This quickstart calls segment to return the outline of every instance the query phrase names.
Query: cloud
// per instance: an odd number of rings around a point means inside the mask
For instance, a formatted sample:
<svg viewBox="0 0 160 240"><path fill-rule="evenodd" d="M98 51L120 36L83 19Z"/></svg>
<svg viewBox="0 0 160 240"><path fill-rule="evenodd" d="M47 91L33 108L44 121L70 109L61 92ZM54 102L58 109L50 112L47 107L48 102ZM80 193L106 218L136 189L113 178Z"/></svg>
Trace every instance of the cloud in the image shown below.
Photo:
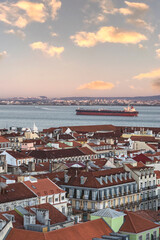
<svg viewBox="0 0 160 240"><path fill-rule="evenodd" d="M43 3L36 3L28 1L20 1L15 4L15 6L16 6L20 9L24 11L30 20L40 22L44 22L46 17L45 7Z"/></svg>
<svg viewBox="0 0 160 240"><path fill-rule="evenodd" d="M160 78L153 80L152 83L152 88L157 91L160 91Z"/></svg>
<svg viewBox="0 0 160 240"><path fill-rule="evenodd" d="M131 24L137 27L143 28L151 32L155 31L154 30L154 27L149 23L147 23L144 19L144 17L149 9L149 6L147 4L138 2L131 2L125 1L125 4L129 7L125 9L128 9L131 13L129 17L126 21Z"/></svg>
<svg viewBox="0 0 160 240"><path fill-rule="evenodd" d="M143 44L138 44L138 48L142 49L143 48L144 48Z"/></svg>
<svg viewBox="0 0 160 240"><path fill-rule="evenodd" d="M143 40L147 40L147 37L144 35L140 33L131 31L128 31L111 26L109 27L102 27L96 32L79 32L69 38L73 40L75 44L81 47L92 47L96 45L98 43L104 43L108 42L112 43L131 44L136 44L142 41Z"/></svg>
<svg viewBox="0 0 160 240"><path fill-rule="evenodd" d="M142 19L138 19L131 18L127 19L127 22L136 26L139 27L143 28L151 32L154 32L154 27L152 26Z"/></svg>
<svg viewBox="0 0 160 240"><path fill-rule="evenodd" d="M0 53L0 59L2 59L2 58L7 56L7 52L5 51L1 52Z"/></svg>
<svg viewBox="0 0 160 240"><path fill-rule="evenodd" d="M152 71L146 73L142 73L133 77L133 79L139 79L137 80L146 79L160 78L160 68L158 69L156 69Z"/></svg>
<svg viewBox="0 0 160 240"><path fill-rule="evenodd" d="M57 0L46 0L42 2L36 2L21 0L16 2L16 3L11 0L12 1L1 2L0 5L0 21L1 21L7 24L20 28L25 28L29 23L34 22L32 21L37 22L44 23L49 16L51 16L53 20L56 17L57 13L61 6L61 2Z"/></svg>
<svg viewBox="0 0 160 240"><path fill-rule="evenodd" d="M59 35L57 33L53 32L51 32L51 36L53 37L57 37Z"/></svg>
<svg viewBox="0 0 160 240"><path fill-rule="evenodd" d="M56 0L47 0L48 4L51 8L51 13L52 19L56 19L55 18L57 15L58 10L60 9L62 4L61 3L60 1Z"/></svg>
<svg viewBox="0 0 160 240"><path fill-rule="evenodd" d="M56 57L60 56L60 54L64 51L64 47L57 47L48 45L48 43L42 42L38 41L40 42L35 42L31 44L30 43L30 47L34 50L38 50L51 57L58 56Z"/></svg>
<svg viewBox="0 0 160 240"><path fill-rule="evenodd" d="M118 9L118 12L124 15L132 15L133 13L130 9L126 8L122 8Z"/></svg>
<svg viewBox="0 0 160 240"><path fill-rule="evenodd" d="M9 29L11 30L6 30L5 32L6 34L10 34L15 35L21 38L22 39L24 39L26 36L26 34L22 31L18 29L19 30Z"/></svg>
<svg viewBox="0 0 160 240"><path fill-rule="evenodd" d="M130 89L135 90L136 89L135 86L131 85L129 87Z"/></svg>
<svg viewBox="0 0 160 240"><path fill-rule="evenodd" d="M147 4L143 3L135 2L131 2L125 1L125 3L128 7L140 10L145 10L145 11L149 9L149 6Z"/></svg>
<svg viewBox="0 0 160 240"><path fill-rule="evenodd" d="M132 14L132 11L128 8L118 8L114 7L113 2L110 0L89 0L89 3L91 4L86 5L86 7L85 12L87 9L87 12L86 17L84 22L88 24L97 24L108 21L107 20L107 15L113 15L118 13L124 15L128 15ZM95 10L92 10L95 9L95 7L93 7L93 9L90 7L94 4L96 4L96 12ZM97 10L98 8L98 12Z"/></svg>
<svg viewBox="0 0 160 240"><path fill-rule="evenodd" d="M156 51L156 55L159 59L160 57L160 49L157 49Z"/></svg>
<svg viewBox="0 0 160 240"><path fill-rule="evenodd" d="M98 81L93 81L89 83L87 83L78 87L78 90L88 89L95 90L109 90L113 88L114 88L114 84L110 82Z"/></svg>

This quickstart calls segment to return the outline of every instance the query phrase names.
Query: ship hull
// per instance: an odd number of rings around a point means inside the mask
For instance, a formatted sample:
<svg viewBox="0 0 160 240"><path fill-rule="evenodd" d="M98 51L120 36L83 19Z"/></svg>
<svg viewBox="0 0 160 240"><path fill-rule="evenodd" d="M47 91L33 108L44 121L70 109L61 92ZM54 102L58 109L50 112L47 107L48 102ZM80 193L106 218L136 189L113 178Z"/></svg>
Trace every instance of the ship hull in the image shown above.
<svg viewBox="0 0 160 240"><path fill-rule="evenodd" d="M137 111L133 112L121 111L117 111L101 110L78 110L80 109L76 110L76 115L88 115L103 116L120 116L124 117L122 116L129 117L134 117L138 116L138 112Z"/></svg>

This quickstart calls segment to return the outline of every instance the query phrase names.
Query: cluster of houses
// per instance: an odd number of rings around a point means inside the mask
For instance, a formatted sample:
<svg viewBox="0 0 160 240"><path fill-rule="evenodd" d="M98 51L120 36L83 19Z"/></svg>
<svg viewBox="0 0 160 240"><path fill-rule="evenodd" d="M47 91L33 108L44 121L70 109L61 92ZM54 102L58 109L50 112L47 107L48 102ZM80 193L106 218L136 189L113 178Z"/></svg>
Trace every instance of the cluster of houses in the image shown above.
<svg viewBox="0 0 160 240"><path fill-rule="evenodd" d="M5 239L9 240L18 239L53 239L57 240L64 239L68 240L72 239L83 240L113 239L140 240L159 239L160 217L160 128L125 127L109 125L75 126L70 126L55 128L44 129L41 131L34 125L33 129L11 127L10 129L0 129L0 239Z"/></svg>

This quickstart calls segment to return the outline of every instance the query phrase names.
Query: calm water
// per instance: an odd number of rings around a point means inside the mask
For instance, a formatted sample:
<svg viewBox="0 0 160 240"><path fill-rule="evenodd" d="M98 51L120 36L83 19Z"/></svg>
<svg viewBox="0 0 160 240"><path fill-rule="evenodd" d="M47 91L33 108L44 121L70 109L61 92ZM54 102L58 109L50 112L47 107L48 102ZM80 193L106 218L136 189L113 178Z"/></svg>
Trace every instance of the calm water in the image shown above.
<svg viewBox="0 0 160 240"><path fill-rule="evenodd" d="M102 116L77 116L75 113L77 106L24 106L0 105L0 128L8 127L13 126L22 127L31 127L32 129L34 122L40 130L44 128L63 126L80 125L94 125L98 124L100 125L105 124L109 124L125 126L139 126L146 127L144 126L156 127L160 127L160 107L140 106L135 109L139 111L139 117L124 117ZM121 106L107 106L103 109L116 109L121 110L124 108ZM88 106L82 108L88 108L90 109L93 108L95 109L103 107L94 106L90 107Z"/></svg>

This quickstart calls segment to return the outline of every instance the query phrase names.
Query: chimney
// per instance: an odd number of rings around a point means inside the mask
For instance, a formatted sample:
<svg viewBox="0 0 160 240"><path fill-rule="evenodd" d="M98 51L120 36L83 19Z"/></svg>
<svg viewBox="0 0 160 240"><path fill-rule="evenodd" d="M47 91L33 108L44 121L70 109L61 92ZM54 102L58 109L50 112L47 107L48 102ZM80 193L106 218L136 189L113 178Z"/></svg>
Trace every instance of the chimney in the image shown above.
<svg viewBox="0 0 160 240"><path fill-rule="evenodd" d="M86 172L90 171L89 170L89 160L87 160L86 163Z"/></svg>
<svg viewBox="0 0 160 240"><path fill-rule="evenodd" d="M2 195L6 193L6 190L7 184L6 184L2 182L0 182L0 192Z"/></svg>
<svg viewBox="0 0 160 240"><path fill-rule="evenodd" d="M59 141L59 138L60 134L58 132L57 137L57 141Z"/></svg>
<svg viewBox="0 0 160 240"><path fill-rule="evenodd" d="M28 162L28 171L30 172L34 172L35 170L35 162Z"/></svg>
<svg viewBox="0 0 160 240"><path fill-rule="evenodd" d="M36 224L36 218L35 214L27 213L23 215L23 223L24 227L28 225L35 224Z"/></svg>
<svg viewBox="0 0 160 240"><path fill-rule="evenodd" d="M53 163L51 159L49 162L49 172L52 173L53 171Z"/></svg>
<svg viewBox="0 0 160 240"><path fill-rule="evenodd" d="M49 215L49 210L45 209L36 208L36 212L37 220L42 224L48 225Z"/></svg>
<svg viewBox="0 0 160 240"><path fill-rule="evenodd" d="M64 174L64 182L67 183L68 183L69 179L69 175L68 177L67 172L65 169Z"/></svg>

